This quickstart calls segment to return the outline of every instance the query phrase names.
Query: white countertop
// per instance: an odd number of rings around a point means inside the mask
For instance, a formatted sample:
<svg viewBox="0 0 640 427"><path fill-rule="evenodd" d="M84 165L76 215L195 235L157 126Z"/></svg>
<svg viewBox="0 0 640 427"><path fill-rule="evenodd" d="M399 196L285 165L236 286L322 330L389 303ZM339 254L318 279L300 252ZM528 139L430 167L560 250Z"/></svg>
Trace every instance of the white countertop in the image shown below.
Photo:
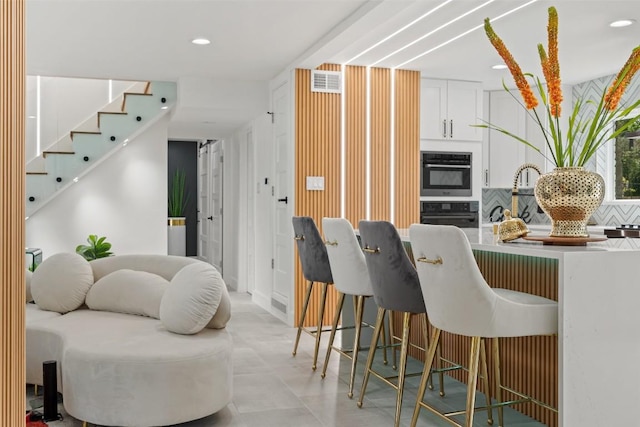
<svg viewBox="0 0 640 427"><path fill-rule="evenodd" d="M539 242L518 239L508 242L502 242L498 240L498 236L493 234L493 227L489 224L478 228L467 228L463 229L469 240L473 249L486 251L547 258L562 258L565 254L578 253L609 252L624 251L640 251L640 238L612 238L599 242L590 242L583 246L573 246L545 245ZM530 236L547 236L550 230L550 225L527 225L531 231ZM588 232L593 236L603 237L605 226L588 226ZM399 233L403 240L408 241L409 237L408 229L400 229Z"/></svg>

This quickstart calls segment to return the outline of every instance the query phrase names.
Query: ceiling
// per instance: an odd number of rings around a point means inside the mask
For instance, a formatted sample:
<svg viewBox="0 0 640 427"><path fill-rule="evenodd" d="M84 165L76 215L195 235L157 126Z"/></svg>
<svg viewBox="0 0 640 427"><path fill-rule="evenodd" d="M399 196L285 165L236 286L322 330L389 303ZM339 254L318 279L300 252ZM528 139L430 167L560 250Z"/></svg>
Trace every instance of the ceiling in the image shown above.
<svg viewBox="0 0 640 427"><path fill-rule="evenodd" d="M197 101L180 104L171 120L170 133L214 137L223 136L267 109L267 83L289 67L313 68L325 62L396 67L419 70L427 77L482 81L486 89L499 89L503 78L510 83L508 72L491 70L491 65L501 62L480 27L485 17L490 17L495 28L524 70L540 74L537 52L537 43L546 44L547 7L555 5L559 15L559 53L563 83L573 84L617 72L635 46L640 45L640 0L557 0L553 1L505 0L173 0L27 0L27 71L29 75L177 81L183 87L205 87ZM639 21L630 27L613 29L607 23L624 18ZM189 43L196 37L207 37L213 42L205 47ZM500 19L495 18L519 6L524 7ZM413 41L411 46L390 55ZM380 43L386 37L395 33L390 39ZM424 18L416 20L436 8Z"/></svg>

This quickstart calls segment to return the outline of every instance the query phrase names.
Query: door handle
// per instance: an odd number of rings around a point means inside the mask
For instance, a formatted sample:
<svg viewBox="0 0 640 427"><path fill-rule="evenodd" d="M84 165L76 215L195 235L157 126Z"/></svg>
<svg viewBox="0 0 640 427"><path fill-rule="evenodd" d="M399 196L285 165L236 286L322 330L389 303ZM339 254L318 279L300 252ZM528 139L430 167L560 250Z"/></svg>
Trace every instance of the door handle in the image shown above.
<svg viewBox="0 0 640 427"><path fill-rule="evenodd" d="M207 216L207 219L212 221L213 220L213 216L209 216L208 218Z"/></svg>
<svg viewBox="0 0 640 427"><path fill-rule="evenodd" d="M288 197L283 197L285 198L278 198L277 201L280 202L284 202L286 205L288 202Z"/></svg>

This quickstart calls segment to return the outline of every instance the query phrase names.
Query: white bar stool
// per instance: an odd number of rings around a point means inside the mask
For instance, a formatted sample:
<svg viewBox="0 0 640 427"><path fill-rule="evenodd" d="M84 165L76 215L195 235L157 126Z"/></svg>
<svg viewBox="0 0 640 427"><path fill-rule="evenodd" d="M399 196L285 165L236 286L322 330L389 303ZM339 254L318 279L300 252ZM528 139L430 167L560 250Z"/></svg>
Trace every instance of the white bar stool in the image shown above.
<svg viewBox="0 0 640 427"><path fill-rule="evenodd" d="M478 373L478 357L484 338L493 338L493 355L497 405L500 426L504 425L503 420L498 339L502 337L515 337L556 334L558 329L558 309L557 302L538 296L510 290L490 287L484 279L475 260L469 241L463 231L453 226L425 225L415 224L410 227L410 240L430 322L434 327L431 343L428 350L411 425L415 426L422 406L456 425L460 425L447 417L461 413L441 414L423 402L428 374L433 363L441 331L471 337L465 418L464 427L471 427L473 423L475 398Z"/></svg>

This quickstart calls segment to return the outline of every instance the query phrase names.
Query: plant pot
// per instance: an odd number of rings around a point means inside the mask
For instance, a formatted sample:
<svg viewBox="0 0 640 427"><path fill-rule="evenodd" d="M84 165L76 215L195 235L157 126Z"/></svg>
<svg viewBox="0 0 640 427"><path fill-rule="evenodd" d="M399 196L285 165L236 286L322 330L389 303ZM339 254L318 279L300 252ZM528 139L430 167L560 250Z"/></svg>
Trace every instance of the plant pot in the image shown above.
<svg viewBox="0 0 640 427"><path fill-rule="evenodd" d="M186 217L168 217L168 255L186 256Z"/></svg>
<svg viewBox="0 0 640 427"><path fill-rule="evenodd" d="M540 176L536 182L534 192L538 204L550 218L552 224L551 237L589 237L586 226L589 219L593 213L601 204L604 197L605 187L603 177L594 172L587 171L582 167L563 167L555 169L551 172Z"/></svg>

